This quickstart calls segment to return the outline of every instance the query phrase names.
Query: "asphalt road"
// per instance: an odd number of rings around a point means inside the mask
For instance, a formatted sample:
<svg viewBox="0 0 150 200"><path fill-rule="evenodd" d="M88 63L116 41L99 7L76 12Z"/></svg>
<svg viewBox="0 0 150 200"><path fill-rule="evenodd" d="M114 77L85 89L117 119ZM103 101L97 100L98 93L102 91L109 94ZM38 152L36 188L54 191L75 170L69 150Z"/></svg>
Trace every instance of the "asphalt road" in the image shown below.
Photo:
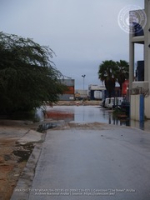
<svg viewBox="0 0 150 200"><path fill-rule="evenodd" d="M30 190L29 200L88 200L127 200L150 200L150 133L142 132L144 131L129 128L117 127L112 126L111 128L106 128L106 130L80 130L75 128L67 130L54 130L48 131L36 169L32 187Z"/></svg>

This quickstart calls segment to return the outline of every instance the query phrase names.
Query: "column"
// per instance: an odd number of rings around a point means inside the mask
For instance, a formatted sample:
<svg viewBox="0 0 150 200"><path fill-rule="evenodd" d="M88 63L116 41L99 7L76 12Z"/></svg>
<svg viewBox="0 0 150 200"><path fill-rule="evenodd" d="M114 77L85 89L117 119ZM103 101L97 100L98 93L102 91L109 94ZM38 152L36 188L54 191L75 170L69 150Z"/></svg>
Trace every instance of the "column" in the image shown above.
<svg viewBox="0 0 150 200"><path fill-rule="evenodd" d="M133 89L132 88L132 83L134 80L134 42L130 42L132 41L130 39L129 50L129 90Z"/></svg>

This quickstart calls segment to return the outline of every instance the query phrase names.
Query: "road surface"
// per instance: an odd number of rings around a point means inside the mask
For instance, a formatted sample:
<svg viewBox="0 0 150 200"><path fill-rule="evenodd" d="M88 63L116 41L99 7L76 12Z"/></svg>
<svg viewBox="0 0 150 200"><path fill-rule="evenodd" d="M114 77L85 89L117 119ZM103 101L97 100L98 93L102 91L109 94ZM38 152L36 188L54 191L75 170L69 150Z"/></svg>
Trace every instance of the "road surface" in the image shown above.
<svg viewBox="0 0 150 200"><path fill-rule="evenodd" d="M90 127L85 125L81 126L73 124L73 126L64 128L61 130L49 130L42 148L42 151L36 168L35 175L32 186L30 189L29 200L89 200L126 200L124 199L133 200L150 200L150 134L140 130L123 127L110 126L108 125L101 128L94 124Z"/></svg>

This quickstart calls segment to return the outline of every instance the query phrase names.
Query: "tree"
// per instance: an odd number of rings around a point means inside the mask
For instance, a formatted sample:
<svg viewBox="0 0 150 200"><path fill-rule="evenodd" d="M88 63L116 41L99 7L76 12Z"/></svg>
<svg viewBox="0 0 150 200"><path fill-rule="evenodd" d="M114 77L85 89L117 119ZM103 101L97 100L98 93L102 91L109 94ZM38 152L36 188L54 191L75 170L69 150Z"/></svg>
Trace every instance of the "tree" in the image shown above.
<svg viewBox="0 0 150 200"><path fill-rule="evenodd" d="M107 89L109 98L111 98L112 94L112 92L113 92L115 88L116 78L117 68L118 70L116 63L117 62L115 62L111 60L108 60L104 61L100 64L98 74L100 80L103 81L104 81L106 89Z"/></svg>
<svg viewBox="0 0 150 200"><path fill-rule="evenodd" d="M125 80L129 78L129 66L128 62L124 61L126 60L121 60L118 62L116 62L118 68L117 77L117 82L119 83L120 87L120 91L122 94L122 85L125 81Z"/></svg>
<svg viewBox="0 0 150 200"><path fill-rule="evenodd" d="M0 31L0 112L4 114L12 113L15 111L24 111L31 110L42 105L44 101L54 102L58 100L58 94L62 94L66 87L61 84L60 79L62 75L54 66L53 62L50 59L53 57L54 53L49 47L45 46L41 46L37 43L36 43L31 39L27 38L27 39L14 35L6 34Z"/></svg>

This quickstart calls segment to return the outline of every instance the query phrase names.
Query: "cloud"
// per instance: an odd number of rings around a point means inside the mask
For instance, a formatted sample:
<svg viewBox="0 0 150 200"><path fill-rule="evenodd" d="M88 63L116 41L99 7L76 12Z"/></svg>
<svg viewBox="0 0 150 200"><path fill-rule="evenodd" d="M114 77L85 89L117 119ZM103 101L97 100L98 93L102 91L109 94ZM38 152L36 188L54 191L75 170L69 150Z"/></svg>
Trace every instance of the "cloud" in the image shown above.
<svg viewBox="0 0 150 200"><path fill-rule="evenodd" d="M34 0L30 1L22 0L0 0L1 5L0 10L0 14L1 22L0 27L2 31L19 35L25 37L33 38L34 40L42 45L48 45L54 50L57 56L52 60L56 63L56 67L66 76L70 76L76 79L76 87L82 88L82 74L86 74L85 82L86 88L90 84L100 83L97 77L98 66L103 60L110 59L117 60L124 59L128 61L129 47L129 35L120 29L117 20L119 12L125 5L137 5L143 7L143 2L140 0L108 0L104 1L96 0L41 0ZM139 47L136 51L136 58L138 59L141 54L141 50Z"/></svg>

